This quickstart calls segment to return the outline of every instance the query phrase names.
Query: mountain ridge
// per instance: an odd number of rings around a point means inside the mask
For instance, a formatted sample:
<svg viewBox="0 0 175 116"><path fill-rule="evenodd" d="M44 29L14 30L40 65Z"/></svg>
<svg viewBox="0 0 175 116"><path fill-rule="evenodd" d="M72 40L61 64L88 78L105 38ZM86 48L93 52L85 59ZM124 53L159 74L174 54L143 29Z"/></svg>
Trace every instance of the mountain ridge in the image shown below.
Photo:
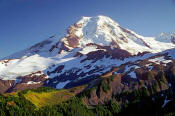
<svg viewBox="0 0 175 116"><path fill-rule="evenodd" d="M156 38L152 37L145 37L141 36L130 30L122 27L117 23L108 17L104 16L99 16L95 17L84 17L79 21L73 25L68 28L67 33L64 37L59 38L55 36L50 37L50 38L32 46L22 51L5 58L6 60L0 61L0 77L1 81L10 80L13 82L8 82L8 86L12 87L17 85L29 87L33 86L34 87L38 85L41 86L51 86L59 89L64 88L68 88L84 84L87 84L99 76L111 70L112 67L120 65L127 62L135 62L135 61L148 58L166 50L175 48L173 41L163 42ZM21 82L17 81L21 79Z"/></svg>

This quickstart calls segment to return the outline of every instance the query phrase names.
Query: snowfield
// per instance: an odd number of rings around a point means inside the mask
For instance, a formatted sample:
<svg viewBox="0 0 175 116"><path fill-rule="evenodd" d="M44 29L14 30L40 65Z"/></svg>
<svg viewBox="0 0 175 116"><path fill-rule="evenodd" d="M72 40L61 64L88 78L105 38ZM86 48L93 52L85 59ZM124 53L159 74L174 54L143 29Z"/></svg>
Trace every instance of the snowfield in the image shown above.
<svg viewBox="0 0 175 116"><path fill-rule="evenodd" d="M71 49L67 51L63 50L59 53L62 48L62 41L65 41L65 37L57 37L53 36L46 40L33 46L22 51L11 55L5 58L0 61L0 79L5 80L16 80L18 77L27 75L38 71L42 71L41 75L42 74L47 74L47 72L51 72L55 70L59 66L63 65L64 67L61 72L49 74L47 78L53 78L58 77L62 74L69 75L68 71L76 72L78 76L82 73L87 73L86 75L82 77L80 75L78 79L86 78L86 76L96 75L100 75L110 70L114 66L118 66L129 61L132 62L136 61L140 59L145 59L155 55L151 53L158 53L170 49L175 48L175 44L169 41L163 41L162 39L158 39L154 37L145 37L141 36L130 30L126 29L122 27L117 23L108 17L104 16L98 16L96 17L84 17L79 21L75 24L82 26L76 28L76 30L74 33L79 39L77 47ZM132 55L137 55L138 53L149 52L149 53L142 56L138 56L126 58L122 60L120 59L112 59L112 57L104 57L94 62L90 59L83 62L80 62L86 58L88 53L100 50L107 50L105 49L99 49L96 45L106 46L110 46L112 48L119 48L123 50L127 51ZM152 59L149 61L157 63L163 62L165 64L171 62L170 60L165 60L163 56L159 58ZM60 89L70 82L70 80L63 82L58 82L56 88ZM88 73L89 72L97 68L97 67L101 67L103 69L98 72L93 73L89 74ZM128 71L132 68L138 69L140 67L135 66L129 67L129 66L124 70ZM173 51L169 52L171 57L175 59L175 54ZM131 72L129 75L133 78L136 78L135 72ZM29 82L26 84L36 84L40 82ZM82 56L75 56L78 52L84 55ZM94 45L86 46L91 43L96 44Z"/></svg>
<svg viewBox="0 0 175 116"><path fill-rule="evenodd" d="M153 62L157 64L160 64L161 62L165 64L172 62L172 60L166 60L163 55L162 57L160 57L148 60L151 62Z"/></svg>

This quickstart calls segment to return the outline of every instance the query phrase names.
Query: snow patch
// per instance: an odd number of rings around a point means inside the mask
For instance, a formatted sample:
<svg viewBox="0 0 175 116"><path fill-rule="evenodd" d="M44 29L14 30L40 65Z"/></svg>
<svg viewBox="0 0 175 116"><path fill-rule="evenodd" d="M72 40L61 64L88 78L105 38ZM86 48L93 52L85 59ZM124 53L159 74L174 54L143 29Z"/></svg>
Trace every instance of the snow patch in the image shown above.
<svg viewBox="0 0 175 116"><path fill-rule="evenodd" d="M164 101L164 105L163 103L162 108L164 108L168 102L172 101L170 100L165 99Z"/></svg>
<svg viewBox="0 0 175 116"><path fill-rule="evenodd" d="M150 70L154 69L153 68L152 63L147 64L145 66Z"/></svg>
<svg viewBox="0 0 175 116"><path fill-rule="evenodd" d="M65 87L70 81L68 80L64 82L59 82L56 86L57 89L61 89Z"/></svg>
<svg viewBox="0 0 175 116"><path fill-rule="evenodd" d="M160 56L162 57L158 57L153 59L149 59L150 62L153 62L157 64L160 64L161 62L165 64L172 62L172 60L167 60L163 57L165 56Z"/></svg>
<svg viewBox="0 0 175 116"><path fill-rule="evenodd" d="M25 84L31 85L29 84L37 84L41 83L41 81L39 82L29 81Z"/></svg>
<svg viewBox="0 0 175 116"><path fill-rule="evenodd" d="M93 51L97 51L97 46L90 46L83 48L83 50L79 52L83 54L88 54L88 53Z"/></svg>
<svg viewBox="0 0 175 116"><path fill-rule="evenodd" d="M125 67L125 71L123 72L127 72L131 70L132 68L136 69L141 68L139 66L135 65L128 65Z"/></svg>
<svg viewBox="0 0 175 116"><path fill-rule="evenodd" d="M137 78L136 73L133 71L128 74L128 76L129 74L131 78Z"/></svg>

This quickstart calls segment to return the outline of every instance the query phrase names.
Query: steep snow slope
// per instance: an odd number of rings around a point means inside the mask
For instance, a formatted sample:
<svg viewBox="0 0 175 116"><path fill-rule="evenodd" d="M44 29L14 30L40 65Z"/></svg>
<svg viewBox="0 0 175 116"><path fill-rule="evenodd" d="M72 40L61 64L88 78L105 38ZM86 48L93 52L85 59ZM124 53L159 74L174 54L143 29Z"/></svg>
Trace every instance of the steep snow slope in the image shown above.
<svg viewBox="0 0 175 116"><path fill-rule="evenodd" d="M141 53L146 51L154 53L160 52L167 49L174 48L175 46L172 42L167 43L160 41L160 39L159 38L156 42L156 39L152 37L144 37L135 33L135 32L129 30L122 27L117 23L111 19L107 17L103 16L100 16L96 17L84 17L74 26L71 27L74 28L75 34L80 39L78 44L77 47L83 47L90 43L92 43L104 46L118 47L129 52L133 55L135 55L139 53L140 52ZM64 40L67 41L67 40L68 39Z"/></svg>
<svg viewBox="0 0 175 116"><path fill-rule="evenodd" d="M22 51L14 54L8 57L4 58L5 60L0 61L0 79L5 80L15 80L21 76L29 75L29 74L41 71L50 78L46 83L50 85L59 88L67 86L65 85L73 86L78 82L82 83L86 83L95 77L104 73L110 70L113 66L117 66L126 62L132 61L133 62L140 59L144 59L149 57L155 54L150 54L152 53L157 53L168 49L175 48L175 44L172 42L164 42L159 39L152 37L145 37L141 36L130 30L126 29L122 27L117 23L108 17L102 16L98 16L96 17L84 17L79 21L70 27L67 32L67 35L61 38L53 36L46 40ZM143 55L146 51L151 53L149 54ZM143 53L141 56L140 53Z"/></svg>

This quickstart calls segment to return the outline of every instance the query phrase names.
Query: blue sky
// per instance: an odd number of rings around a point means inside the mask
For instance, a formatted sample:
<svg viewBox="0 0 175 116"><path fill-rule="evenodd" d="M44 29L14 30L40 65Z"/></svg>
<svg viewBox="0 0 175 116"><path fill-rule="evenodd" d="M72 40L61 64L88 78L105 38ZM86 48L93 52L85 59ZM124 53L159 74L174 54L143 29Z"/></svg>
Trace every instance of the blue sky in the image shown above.
<svg viewBox="0 0 175 116"><path fill-rule="evenodd" d="M53 35L59 35L65 32L67 27L79 20L83 16L93 16L102 15L109 16L117 22L124 27L132 30L139 34L146 36L155 36L162 32L167 32L169 33L175 31L175 0L0 0L0 58L4 57L13 53L21 50L45 39Z"/></svg>

